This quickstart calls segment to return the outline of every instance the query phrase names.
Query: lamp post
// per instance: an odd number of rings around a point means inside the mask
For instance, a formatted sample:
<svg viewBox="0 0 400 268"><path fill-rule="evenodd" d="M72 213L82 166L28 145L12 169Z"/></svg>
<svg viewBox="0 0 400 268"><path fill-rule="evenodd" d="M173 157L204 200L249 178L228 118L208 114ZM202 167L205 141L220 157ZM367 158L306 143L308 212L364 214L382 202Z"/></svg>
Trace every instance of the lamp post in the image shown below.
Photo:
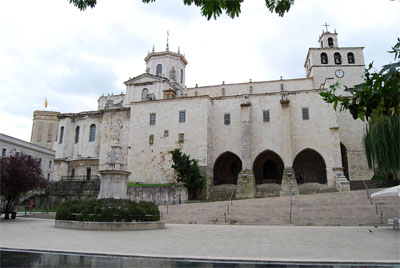
<svg viewBox="0 0 400 268"><path fill-rule="evenodd" d="M292 172L286 172L286 175L289 179L289 183L290 199L290 215L289 213L290 224L292 224L292 195L293 197L292 190L292 186L290 182L290 179L292 175Z"/></svg>

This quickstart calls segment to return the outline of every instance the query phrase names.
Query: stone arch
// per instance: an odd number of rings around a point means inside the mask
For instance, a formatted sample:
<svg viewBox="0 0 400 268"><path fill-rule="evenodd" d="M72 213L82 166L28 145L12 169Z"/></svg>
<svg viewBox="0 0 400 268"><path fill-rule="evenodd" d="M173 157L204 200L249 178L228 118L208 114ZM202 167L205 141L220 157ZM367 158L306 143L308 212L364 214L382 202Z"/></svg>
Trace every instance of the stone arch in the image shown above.
<svg viewBox="0 0 400 268"><path fill-rule="evenodd" d="M334 54L334 60L335 64L342 64L341 54L337 52L335 53Z"/></svg>
<svg viewBox="0 0 400 268"><path fill-rule="evenodd" d="M333 38L329 37L328 40L328 45L331 49L334 45Z"/></svg>
<svg viewBox="0 0 400 268"><path fill-rule="evenodd" d="M270 150L265 150L258 155L254 161L253 166L253 170L256 184L269 183L275 183L280 184L282 180L282 175L284 167L283 161L279 155L274 152Z"/></svg>
<svg viewBox="0 0 400 268"><path fill-rule="evenodd" d="M227 184L237 184L238 175L242 169L242 162L240 158L235 154L228 151L223 153L219 156L215 162L214 167L213 173L214 177L214 185Z"/></svg>
<svg viewBox="0 0 400 268"><path fill-rule="evenodd" d="M320 56L321 60L321 64L328 64L328 58L327 54L323 52L323 54L322 52Z"/></svg>
<svg viewBox="0 0 400 268"><path fill-rule="evenodd" d="M346 146L342 143L340 143L341 155L343 171L345 177L349 180L348 162L347 154L347 150Z"/></svg>
<svg viewBox="0 0 400 268"><path fill-rule="evenodd" d="M295 174L298 183L317 182L321 184L326 184L327 182L326 168L325 161L319 153L312 149L307 148L298 153L294 160L293 167Z"/></svg>

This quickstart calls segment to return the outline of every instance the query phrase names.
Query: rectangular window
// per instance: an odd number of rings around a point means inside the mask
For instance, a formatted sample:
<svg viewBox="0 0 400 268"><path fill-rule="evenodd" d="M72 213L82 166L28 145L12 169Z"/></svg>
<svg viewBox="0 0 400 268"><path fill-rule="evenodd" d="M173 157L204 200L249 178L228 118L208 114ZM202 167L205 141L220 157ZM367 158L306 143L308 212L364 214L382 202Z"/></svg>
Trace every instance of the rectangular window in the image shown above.
<svg viewBox="0 0 400 268"><path fill-rule="evenodd" d="M230 123L230 114L228 113L226 114L224 114L224 123L225 125L229 125Z"/></svg>
<svg viewBox="0 0 400 268"><path fill-rule="evenodd" d="M2 151L2 157L5 157L6 155L6 153L7 149L5 148L3 148Z"/></svg>
<svg viewBox="0 0 400 268"><path fill-rule="evenodd" d="M150 125L155 125L156 123L156 113L150 113Z"/></svg>
<svg viewBox="0 0 400 268"><path fill-rule="evenodd" d="M50 169L52 165L52 161L50 159L49 164Z"/></svg>
<svg viewBox="0 0 400 268"><path fill-rule="evenodd" d="M185 111L179 111L179 122L181 123L185 122Z"/></svg>
<svg viewBox="0 0 400 268"><path fill-rule="evenodd" d="M43 122L39 122L39 126L38 130L37 141L41 141L42 140L43 126Z"/></svg>
<svg viewBox="0 0 400 268"><path fill-rule="evenodd" d="M263 121L265 122L269 122L270 121L270 117L269 110L265 111L263 111Z"/></svg>
<svg viewBox="0 0 400 268"><path fill-rule="evenodd" d="M302 108L302 116L303 120L309 120L309 112L308 108Z"/></svg>
<svg viewBox="0 0 400 268"><path fill-rule="evenodd" d="M168 130L164 130L164 137L168 137L169 135L169 131Z"/></svg>
<svg viewBox="0 0 400 268"><path fill-rule="evenodd" d="M179 143L183 143L184 141L184 134L183 133L179 133L178 141Z"/></svg>
<svg viewBox="0 0 400 268"><path fill-rule="evenodd" d="M59 143L62 144L63 142L64 131L64 127L61 127L60 130L60 134Z"/></svg>
<svg viewBox="0 0 400 268"><path fill-rule="evenodd" d="M47 142L51 142L52 141L53 129L53 123L50 123L49 125L47 138Z"/></svg>
<svg viewBox="0 0 400 268"><path fill-rule="evenodd" d="M49 173L47 173L47 181L50 181L51 174Z"/></svg>

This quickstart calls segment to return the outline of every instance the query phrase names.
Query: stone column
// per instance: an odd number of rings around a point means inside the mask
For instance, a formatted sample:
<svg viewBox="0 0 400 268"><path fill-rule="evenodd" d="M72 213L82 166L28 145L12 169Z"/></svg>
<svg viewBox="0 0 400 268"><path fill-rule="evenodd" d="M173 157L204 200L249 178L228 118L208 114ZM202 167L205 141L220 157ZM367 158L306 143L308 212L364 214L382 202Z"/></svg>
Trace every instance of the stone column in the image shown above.
<svg viewBox="0 0 400 268"><path fill-rule="evenodd" d="M236 199L254 198L255 189L255 185L254 176L251 163L251 131L250 133L251 104L248 99L247 95L244 96L244 101L241 105L241 132L242 154L242 170L238 175L236 195Z"/></svg>
<svg viewBox="0 0 400 268"><path fill-rule="evenodd" d="M120 170L115 170L109 169L107 170L100 170L99 172L101 181L100 188L100 192L98 197L99 199L104 198L127 199L127 189L128 177L131 173L126 171Z"/></svg>
<svg viewBox="0 0 400 268"><path fill-rule="evenodd" d="M293 157L292 158L291 136L290 113L290 108L289 106L290 100L287 99L287 94L282 96L281 102L282 108L282 142L281 146L282 146L283 159L285 167L282 176L282 180L280 192L280 196L284 196L289 195L292 193L299 194L299 191L294 171L292 167Z"/></svg>

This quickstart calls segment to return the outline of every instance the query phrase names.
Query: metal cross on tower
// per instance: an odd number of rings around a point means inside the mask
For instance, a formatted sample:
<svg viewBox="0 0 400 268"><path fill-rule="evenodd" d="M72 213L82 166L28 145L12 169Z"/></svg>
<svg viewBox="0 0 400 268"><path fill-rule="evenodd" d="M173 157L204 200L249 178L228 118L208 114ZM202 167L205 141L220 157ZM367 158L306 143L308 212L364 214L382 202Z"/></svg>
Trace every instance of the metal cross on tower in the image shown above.
<svg viewBox="0 0 400 268"><path fill-rule="evenodd" d="M330 32L328 30L328 26L331 26L327 24L327 22L324 23L326 24L322 25L326 27L326 32Z"/></svg>

